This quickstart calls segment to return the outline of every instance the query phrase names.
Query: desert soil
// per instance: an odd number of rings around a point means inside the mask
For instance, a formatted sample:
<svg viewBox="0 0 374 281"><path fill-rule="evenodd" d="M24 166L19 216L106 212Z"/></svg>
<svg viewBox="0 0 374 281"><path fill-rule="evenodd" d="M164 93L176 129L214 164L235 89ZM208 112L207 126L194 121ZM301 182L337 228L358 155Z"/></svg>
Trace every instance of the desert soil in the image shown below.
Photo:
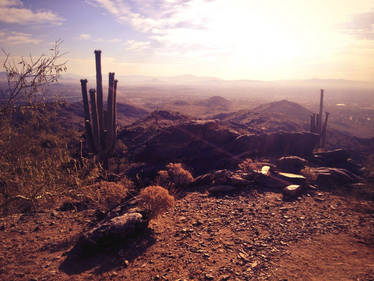
<svg viewBox="0 0 374 281"><path fill-rule="evenodd" d="M175 208L150 224L150 230L136 238L124 242L120 245L109 245L104 249L78 249L75 244L80 233L91 226L95 218L95 210L46 211L31 215L19 214L2 218L0 222L0 280L181 280L358 280L374 280L374 202L320 191L305 195L294 201L283 201L280 193L253 190L215 197L203 191L189 192L177 200Z"/></svg>

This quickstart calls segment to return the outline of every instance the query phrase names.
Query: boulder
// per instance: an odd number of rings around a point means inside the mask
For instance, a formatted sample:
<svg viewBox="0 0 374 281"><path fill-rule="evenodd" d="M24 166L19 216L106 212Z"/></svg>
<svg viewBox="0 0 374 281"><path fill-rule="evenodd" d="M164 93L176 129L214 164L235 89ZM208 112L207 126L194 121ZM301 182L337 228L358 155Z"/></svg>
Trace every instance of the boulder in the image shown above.
<svg viewBox="0 0 374 281"><path fill-rule="evenodd" d="M300 157L296 156L286 156L278 159L276 162L277 167L283 171L290 172L296 172L296 173L300 172L300 170L304 168L308 162L308 161Z"/></svg>
<svg viewBox="0 0 374 281"><path fill-rule="evenodd" d="M143 214L136 212L131 213L127 213L123 215L115 217L107 221L100 224L86 233L83 234L80 241L81 243L91 245L104 245L111 242L118 240L125 240L125 239L136 235L140 233L145 230L148 224L148 220L144 218Z"/></svg>
<svg viewBox="0 0 374 281"><path fill-rule="evenodd" d="M300 185L287 185L283 190L283 192L284 196L289 197L296 197L302 193L302 186Z"/></svg>

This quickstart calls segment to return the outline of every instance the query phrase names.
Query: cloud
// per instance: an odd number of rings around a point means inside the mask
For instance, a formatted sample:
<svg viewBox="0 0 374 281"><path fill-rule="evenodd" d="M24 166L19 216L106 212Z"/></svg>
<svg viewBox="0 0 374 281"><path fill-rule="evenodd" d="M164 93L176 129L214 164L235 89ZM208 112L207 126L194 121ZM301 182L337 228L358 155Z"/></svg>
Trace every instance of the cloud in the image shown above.
<svg viewBox="0 0 374 281"><path fill-rule="evenodd" d="M119 38L117 38L105 39L101 37L95 38L92 37L91 34L85 33L79 35L79 39L85 40L89 40L93 42L98 42L103 43L101 42L112 43L119 43L123 42L123 40Z"/></svg>
<svg viewBox="0 0 374 281"><path fill-rule="evenodd" d="M46 23L50 24L61 25L64 19L51 11L43 10L33 11L30 9L24 8L22 2L18 0L0 0L0 22L22 24L37 24Z"/></svg>
<svg viewBox="0 0 374 281"><path fill-rule="evenodd" d="M33 38L31 34L24 33L20 32L12 32L8 33L1 31L0 32L0 42L3 43L10 45L32 44L38 44L42 41L41 40Z"/></svg>
<svg viewBox="0 0 374 281"><path fill-rule="evenodd" d="M143 51L151 48L164 55L177 54L189 57L197 52L193 48L202 48L208 51L214 52L222 47L216 45L223 42L217 42L216 37L214 42L210 42L210 38L206 35L209 20L207 16L211 15L211 9L215 10L215 1L199 0L150 0L146 1L142 0L86 0L86 2L98 8L102 8L117 20L120 24L130 25L134 30L143 34L148 40L141 41L131 40L125 42L125 47L127 51L132 50ZM201 54L205 53L200 50Z"/></svg>
<svg viewBox="0 0 374 281"><path fill-rule="evenodd" d="M149 41L143 41L129 40L127 41L126 41L124 45L125 45L126 50L133 51L141 51L150 48L151 44Z"/></svg>
<svg viewBox="0 0 374 281"><path fill-rule="evenodd" d="M88 40L92 37L91 36L90 34L80 34L79 38L80 36L80 39L86 40Z"/></svg>
<svg viewBox="0 0 374 281"><path fill-rule="evenodd" d="M362 13L354 15L354 16L350 22L347 22L339 25L338 27L346 33L356 37L356 38L370 40L374 40L374 11L363 13Z"/></svg>
<svg viewBox="0 0 374 281"><path fill-rule="evenodd" d="M169 29L181 27L181 26L202 27L200 20L196 17L192 22L190 16L188 19L181 14L184 8L188 10L188 6L195 0L176 0L172 1L162 0L152 0L148 1L134 0L130 1L118 0L87 0L87 2L97 7L101 7L114 16L121 23L129 24L138 31L148 33L161 33Z"/></svg>

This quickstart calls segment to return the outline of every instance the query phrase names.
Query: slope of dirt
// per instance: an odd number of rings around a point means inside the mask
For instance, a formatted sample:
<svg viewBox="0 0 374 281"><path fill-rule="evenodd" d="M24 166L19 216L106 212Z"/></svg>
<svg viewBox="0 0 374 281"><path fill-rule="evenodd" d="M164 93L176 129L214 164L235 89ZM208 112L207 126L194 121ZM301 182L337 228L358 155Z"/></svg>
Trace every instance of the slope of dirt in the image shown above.
<svg viewBox="0 0 374 281"><path fill-rule="evenodd" d="M370 201L360 201L351 197L343 197L325 192L317 192L313 195L306 195L293 202L283 201L280 193L245 190L238 193L215 197L210 196L202 190L188 193L178 200L174 209L152 223L150 231L120 245L110 245L102 250L80 249L74 247L77 235L81 231L88 228L94 218L94 210L38 213L32 216L18 215L0 219L0 280L7 280L374 280L374 203Z"/></svg>

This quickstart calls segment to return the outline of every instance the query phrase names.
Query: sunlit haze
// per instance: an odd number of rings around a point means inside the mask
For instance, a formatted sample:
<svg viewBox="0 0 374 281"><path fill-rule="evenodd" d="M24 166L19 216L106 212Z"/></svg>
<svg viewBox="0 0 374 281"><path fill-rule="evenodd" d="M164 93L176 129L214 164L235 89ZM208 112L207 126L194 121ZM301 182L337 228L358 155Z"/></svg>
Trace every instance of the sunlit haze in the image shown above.
<svg viewBox="0 0 374 281"><path fill-rule="evenodd" d="M0 0L0 46L13 56L38 55L42 52L47 52L53 41L60 39L64 41L62 47L68 61L68 73L82 75L92 75L93 65L93 50L102 49L104 72L114 71L119 75L171 76L188 74L228 79L273 80L290 79L341 79L374 81L374 0L317 0L311 1L289 0L280 1L276 0L253 1L245 0L96 0L78 1L74 0L56 1L30 0Z"/></svg>

